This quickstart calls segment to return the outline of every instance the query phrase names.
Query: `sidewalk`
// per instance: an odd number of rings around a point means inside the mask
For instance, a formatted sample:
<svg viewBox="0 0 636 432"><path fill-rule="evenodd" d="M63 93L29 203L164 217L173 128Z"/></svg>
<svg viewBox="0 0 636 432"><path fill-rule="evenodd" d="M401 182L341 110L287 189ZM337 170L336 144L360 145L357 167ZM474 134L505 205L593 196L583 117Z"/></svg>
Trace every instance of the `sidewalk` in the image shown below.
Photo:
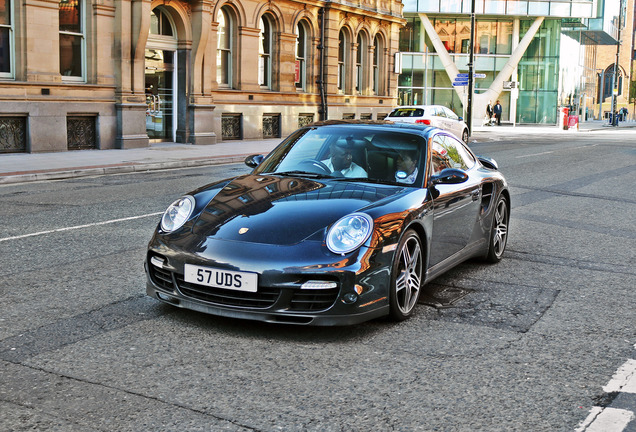
<svg viewBox="0 0 636 432"><path fill-rule="evenodd" d="M4 184L110 174L137 172L174 168L215 165L229 163L243 162L246 156L254 154L268 154L282 139L275 139L228 141L213 145L200 146L174 143L156 143L144 148L120 150L84 150L48 153L16 153L0 154L0 185Z"/></svg>
<svg viewBox="0 0 636 432"><path fill-rule="evenodd" d="M227 141L212 145L199 146L186 144L168 143L157 143L145 148L121 150L86 150L37 154L23 153L0 154L0 185L5 184L109 174L136 172L174 168L202 166L241 162L250 154L268 154L282 139L276 139ZM476 126L473 133L505 134L552 133L570 133L600 131L614 131L627 128L636 128L636 121L621 122L618 127L613 127L602 121L591 121L580 124L578 130L563 130L555 126L539 125L521 125L503 124L499 126Z"/></svg>

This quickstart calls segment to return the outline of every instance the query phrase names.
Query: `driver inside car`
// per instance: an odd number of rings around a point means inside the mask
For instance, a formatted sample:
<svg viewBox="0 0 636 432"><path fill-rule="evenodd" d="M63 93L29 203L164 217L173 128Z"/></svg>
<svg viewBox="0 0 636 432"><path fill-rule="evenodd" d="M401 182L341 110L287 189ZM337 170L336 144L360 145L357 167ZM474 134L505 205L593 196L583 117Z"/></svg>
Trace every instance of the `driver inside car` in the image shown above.
<svg viewBox="0 0 636 432"><path fill-rule="evenodd" d="M322 161L331 171L337 175L341 174L343 176L349 178L367 178L368 176L367 172L353 161L352 149L347 143L346 141L338 141L330 145L330 158Z"/></svg>

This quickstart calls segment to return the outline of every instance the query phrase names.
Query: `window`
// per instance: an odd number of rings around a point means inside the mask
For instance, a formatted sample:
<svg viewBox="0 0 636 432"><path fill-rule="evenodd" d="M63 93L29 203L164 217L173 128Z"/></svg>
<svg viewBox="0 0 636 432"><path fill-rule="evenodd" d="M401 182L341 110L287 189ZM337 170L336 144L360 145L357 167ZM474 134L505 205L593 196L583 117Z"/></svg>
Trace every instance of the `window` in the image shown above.
<svg viewBox="0 0 636 432"><path fill-rule="evenodd" d="M445 107L442 107L443 110L445 114L445 117L457 121L459 120L458 116L451 110Z"/></svg>
<svg viewBox="0 0 636 432"><path fill-rule="evenodd" d="M60 74L67 80L73 80L77 81L83 79L83 70L85 47L84 22L84 4L83 0L62 0L59 4L59 41L60 63Z"/></svg>
<svg viewBox="0 0 636 432"><path fill-rule="evenodd" d="M217 81L220 86L232 88L233 58L232 52L233 50L233 32L234 24L230 15L223 7L217 14L218 30L217 57Z"/></svg>
<svg viewBox="0 0 636 432"><path fill-rule="evenodd" d="M367 68L367 52L368 50L367 45L366 38L360 33L357 38L356 66L356 83L355 88L357 93L362 94L365 92L365 73L364 73Z"/></svg>
<svg viewBox="0 0 636 432"><path fill-rule="evenodd" d="M308 47L308 40L306 26L304 23L300 22L297 27L296 55L295 72L295 85L298 90L302 91L306 91L306 62Z"/></svg>
<svg viewBox="0 0 636 432"><path fill-rule="evenodd" d="M13 60L12 56L13 50L13 30L12 9L13 3L9 0L0 0L0 77L12 77L12 70Z"/></svg>
<svg viewBox="0 0 636 432"><path fill-rule="evenodd" d="M383 48L379 37L377 35L374 39L373 61L372 70L373 75L372 89L373 93L377 95L380 94L380 75L381 71L380 67L382 55Z"/></svg>
<svg viewBox="0 0 636 432"><path fill-rule="evenodd" d="M447 135L438 134L433 138L432 155L432 166L433 174L438 174L444 169L449 168L453 168L465 170L472 168L475 164L475 160L470 152L466 149L462 143Z"/></svg>
<svg viewBox="0 0 636 432"><path fill-rule="evenodd" d="M167 15L163 11L156 9L151 12L150 34L157 35L173 37L173 32L172 25Z"/></svg>
<svg viewBox="0 0 636 432"><path fill-rule="evenodd" d="M270 19L264 15L260 21L260 33L259 56L259 84L264 87L271 89L272 87L272 70L273 34Z"/></svg>
<svg viewBox="0 0 636 432"><path fill-rule="evenodd" d="M339 34L338 61L338 75L337 86L339 93L346 93L346 84L347 70L348 56L349 40L347 35L344 30L341 30Z"/></svg>

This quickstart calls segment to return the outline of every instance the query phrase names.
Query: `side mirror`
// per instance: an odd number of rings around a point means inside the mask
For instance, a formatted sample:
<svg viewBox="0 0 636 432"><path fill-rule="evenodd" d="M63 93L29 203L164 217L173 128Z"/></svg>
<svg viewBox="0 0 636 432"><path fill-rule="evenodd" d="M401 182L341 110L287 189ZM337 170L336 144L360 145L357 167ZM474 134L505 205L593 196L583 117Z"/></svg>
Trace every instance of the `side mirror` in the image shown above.
<svg viewBox="0 0 636 432"><path fill-rule="evenodd" d="M477 156L478 159L483 166L490 169L497 170L498 170L498 166L497 162L493 159L488 157L482 156Z"/></svg>
<svg viewBox="0 0 636 432"><path fill-rule="evenodd" d="M431 180L433 185L442 184L457 184L462 183L467 181L469 177L464 171L458 169L450 168L444 169L438 174L431 176Z"/></svg>
<svg viewBox="0 0 636 432"><path fill-rule="evenodd" d="M458 119L459 121L463 121L464 120L462 116L459 116Z"/></svg>
<svg viewBox="0 0 636 432"><path fill-rule="evenodd" d="M247 166L251 168L255 168L259 165L261 164L264 159L264 155L251 155L247 157L246 157L244 161L244 162Z"/></svg>

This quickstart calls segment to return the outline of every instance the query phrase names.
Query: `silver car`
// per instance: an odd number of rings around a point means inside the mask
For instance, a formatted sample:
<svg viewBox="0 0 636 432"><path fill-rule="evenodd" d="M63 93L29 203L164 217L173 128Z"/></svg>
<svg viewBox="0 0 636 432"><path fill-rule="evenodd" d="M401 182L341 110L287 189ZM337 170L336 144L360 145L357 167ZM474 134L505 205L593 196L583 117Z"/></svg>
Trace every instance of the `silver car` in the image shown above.
<svg viewBox="0 0 636 432"><path fill-rule="evenodd" d="M434 126L451 132L462 139L467 144L469 136L468 129L462 117L457 116L454 112L445 106L437 105L414 105L412 106L402 106L394 108L385 119L397 123L410 123Z"/></svg>

